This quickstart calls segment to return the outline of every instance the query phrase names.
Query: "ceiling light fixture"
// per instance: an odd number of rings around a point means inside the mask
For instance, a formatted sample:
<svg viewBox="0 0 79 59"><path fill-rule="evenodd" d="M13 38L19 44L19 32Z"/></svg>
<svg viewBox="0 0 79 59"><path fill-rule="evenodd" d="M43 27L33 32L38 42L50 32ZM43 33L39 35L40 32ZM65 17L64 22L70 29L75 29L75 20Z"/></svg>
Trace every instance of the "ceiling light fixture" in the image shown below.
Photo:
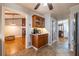
<svg viewBox="0 0 79 59"><path fill-rule="evenodd" d="M53 8L53 7L52 3L43 3L42 6L48 6L49 10L52 10ZM41 4L42 3L37 3L37 4L34 9L34 10L38 9Z"/></svg>
<svg viewBox="0 0 79 59"><path fill-rule="evenodd" d="M43 6L47 6L47 3L43 3Z"/></svg>

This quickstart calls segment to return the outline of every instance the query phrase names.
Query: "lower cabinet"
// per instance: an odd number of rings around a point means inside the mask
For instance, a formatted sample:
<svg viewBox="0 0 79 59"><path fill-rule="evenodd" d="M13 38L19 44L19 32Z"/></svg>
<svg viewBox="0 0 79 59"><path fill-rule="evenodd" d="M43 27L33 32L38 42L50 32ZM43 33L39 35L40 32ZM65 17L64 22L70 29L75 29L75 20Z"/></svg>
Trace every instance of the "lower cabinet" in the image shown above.
<svg viewBox="0 0 79 59"><path fill-rule="evenodd" d="M32 37L32 45L37 48L39 48L47 44L48 42L48 34L43 34L37 35L39 34L33 34Z"/></svg>

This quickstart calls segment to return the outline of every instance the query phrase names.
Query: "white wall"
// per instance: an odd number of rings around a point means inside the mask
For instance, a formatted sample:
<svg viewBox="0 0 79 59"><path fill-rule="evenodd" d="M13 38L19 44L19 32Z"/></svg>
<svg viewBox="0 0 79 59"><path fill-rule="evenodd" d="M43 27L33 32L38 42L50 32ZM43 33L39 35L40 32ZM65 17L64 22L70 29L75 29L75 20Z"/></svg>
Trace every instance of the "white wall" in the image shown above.
<svg viewBox="0 0 79 59"><path fill-rule="evenodd" d="M29 20L26 20L26 36L28 40L26 40L27 43L26 44L29 49L32 45L31 35L32 29L32 14L28 14L27 16L28 18L27 19Z"/></svg>
<svg viewBox="0 0 79 59"><path fill-rule="evenodd" d="M4 29L3 30L4 27L4 20L2 19L4 19L3 15L4 15L3 11L4 11L2 4L0 4L0 38L3 39L4 39L4 31L3 33Z"/></svg>
<svg viewBox="0 0 79 59"><path fill-rule="evenodd" d="M58 20L56 20L56 42L58 39L59 34L58 29Z"/></svg>
<svg viewBox="0 0 79 59"><path fill-rule="evenodd" d="M50 15L51 14L47 14L46 16L45 14L45 27L48 32L48 43L49 45L52 44L52 40L51 31L51 25L52 21Z"/></svg>
<svg viewBox="0 0 79 59"><path fill-rule="evenodd" d="M56 21L57 20L52 17L51 18L51 14L45 14L45 27L48 32L48 44L51 45L53 43L52 38L53 38L52 33L52 26L53 28L52 24L52 20L55 21ZM55 32L56 36L56 38L54 35L54 40L57 39L57 31ZM55 26L58 26L56 24L58 23L55 22Z"/></svg>
<svg viewBox="0 0 79 59"><path fill-rule="evenodd" d="M52 37L53 41L52 40L53 43L57 41L58 34L57 33L57 22L56 24L57 20L56 19L52 17L52 22L53 20L52 27L52 35L53 33Z"/></svg>
<svg viewBox="0 0 79 59"><path fill-rule="evenodd" d="M77 6L74 6L70 8L70 12L73 13L79 12L79 5L75 5Z"/></svg>
<svg viewBox="0 0 79 59"><path fill-rule="evenodd" d="M1 27L2 23L1 25L2 19L1 21L2 17L1 18L2 14L2 8L0 4L0 39L1 37Z"/></svg>
<svg viewBox="0 0 79 59"><path fill-rule="evenodd" d="M73 50L73 45L72 40L74 40L74 22L73 24L74 20L74 14L72 13L70 14L69 25L69 40L70 50Z"/></svg>
<svg viewBox="0 0 79 59"><path fill-rule="evenodd" d="M69 27L68 23L68 19L67 19L63 21L64 27L64 37L68 38L69 30L69 29L68 25Z"/></svg>

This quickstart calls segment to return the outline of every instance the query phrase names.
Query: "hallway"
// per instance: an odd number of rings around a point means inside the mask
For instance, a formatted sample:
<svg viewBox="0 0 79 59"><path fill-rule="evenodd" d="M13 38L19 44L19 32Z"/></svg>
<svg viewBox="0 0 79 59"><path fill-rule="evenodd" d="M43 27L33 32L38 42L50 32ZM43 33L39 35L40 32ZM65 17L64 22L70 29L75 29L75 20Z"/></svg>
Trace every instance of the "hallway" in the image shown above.
<svg viewBox="0 0 79 59"><path fill-rule="evenodd" d="M56 50L57 51L56 55L59 56L73 56L74 54L74 53L69 51L68 40L69 39L63 39L61 37L57 43Z"/></svg>
<svg viewBox="0 0 79 59"><path fill-rule="evenodd" d="M66 38L65 40L61 40L52 44L51 46L46 45L45 47L41 48L38 50L37 51L34 49L33 48L25 49L22 51L15 54L13 55L22 56L73 56L74 54L73 53L69 51L68 46L68 42Z"/></svg>

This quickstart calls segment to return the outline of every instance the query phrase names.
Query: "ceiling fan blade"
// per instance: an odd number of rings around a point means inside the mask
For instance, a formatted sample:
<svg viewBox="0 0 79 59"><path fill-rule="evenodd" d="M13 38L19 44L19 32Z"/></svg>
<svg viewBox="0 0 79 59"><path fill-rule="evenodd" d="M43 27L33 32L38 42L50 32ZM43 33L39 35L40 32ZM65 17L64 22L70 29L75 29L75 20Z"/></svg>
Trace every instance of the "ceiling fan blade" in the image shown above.
<svg viewBox="0 0 79 59"><path fill-rule="evenodd" d="M39 4L38 2L34 9L36 10L36 8L37 10L40 5L40 2Z"/></svg>
<svg viewBox="0 0 79 59"><path fill-rule="evenodd" d="M48 4L49 10L51 10L53 9L52 3L48 3L47 6Z"/></svg>

